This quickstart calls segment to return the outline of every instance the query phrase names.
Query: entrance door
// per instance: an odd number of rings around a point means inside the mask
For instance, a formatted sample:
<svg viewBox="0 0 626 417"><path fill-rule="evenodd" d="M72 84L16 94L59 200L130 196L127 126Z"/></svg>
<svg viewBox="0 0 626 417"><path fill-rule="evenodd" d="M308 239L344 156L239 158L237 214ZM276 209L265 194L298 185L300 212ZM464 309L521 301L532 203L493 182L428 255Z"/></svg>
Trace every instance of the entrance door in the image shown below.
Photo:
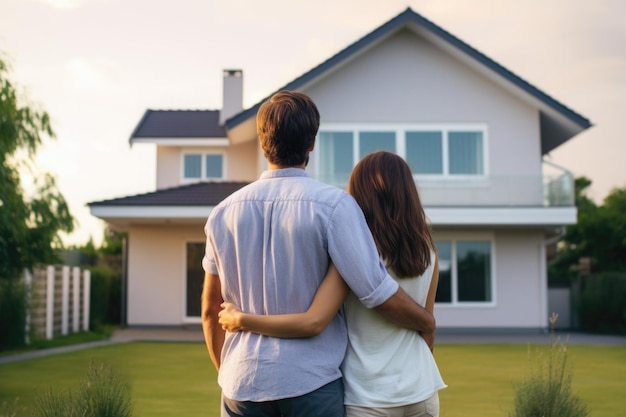
<svg viewBox="0 0 626 417"><path fill-rule="evenodd" d="M187 318L200 318L201 314L201 295L204 277L204 271L202 265L202 259L204 255L205 247L205 243L195 242L188 242L186 246L186 314Z"/></svg>

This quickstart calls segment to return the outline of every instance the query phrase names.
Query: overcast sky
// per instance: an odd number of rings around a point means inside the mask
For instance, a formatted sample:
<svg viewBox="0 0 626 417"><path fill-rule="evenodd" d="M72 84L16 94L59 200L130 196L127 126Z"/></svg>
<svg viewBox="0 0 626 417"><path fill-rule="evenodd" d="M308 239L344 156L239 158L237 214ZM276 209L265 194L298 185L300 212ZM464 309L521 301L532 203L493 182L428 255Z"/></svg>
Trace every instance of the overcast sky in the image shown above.
<svg viewBox="0 0 626 417"><path fill-rule="evenodd" d="M146 109L220 109L222 96L222 69L239 67L244 73L244 107L248 107L341 50L409 7L590 120L595 125L551 153L550 160L570 169L577 176L587 176L593 181L591 195L599 203L613 187L626 187L626 24L626 1L619 0L305 0L0 0L0 49L12 64L12 80L24 88L29 98L50 114L58 138L44 145L37 158L38 167L53 174L79 223L77 231L65 239L68 244L83 244L91 236L100 243L104 224L90 215L85 203L155 190L155 145L137 144L130 149L128 139Z"/></svg>

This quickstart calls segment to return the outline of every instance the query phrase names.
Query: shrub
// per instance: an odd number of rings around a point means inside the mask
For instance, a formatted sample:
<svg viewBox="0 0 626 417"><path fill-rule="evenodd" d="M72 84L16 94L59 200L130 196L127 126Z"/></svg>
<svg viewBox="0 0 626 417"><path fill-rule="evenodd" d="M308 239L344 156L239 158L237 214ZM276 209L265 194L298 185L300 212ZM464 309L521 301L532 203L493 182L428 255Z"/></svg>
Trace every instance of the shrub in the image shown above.
<svg viewBox="0 0 626 417"><path fill-rule="evenodd" d="M129 387L116 376L111 367L105 364L92 362L86 379L80 385L76 393L71 390L63 391L56 393L51 390L37 397L33 417L132 417L132 402L130 398Z"/></svg>
<svg viewBox="0 0 626 417"><path fill-rule="evenodd" d="M607 272L592 275L584 279L581 293L577 305L579 319L582 330L590 332L601 333L626 334L626 273L612 272Z"/></svg>
<svg viewBox="0 0 626 417"><path fill-rule="evenodd" d="M514 408L509 417L585 417L589 415L586 405L580 398L571 392L571 385L573 370L567 361L567 345L552 333L552 341L549 347L548 356L544 357L542 353L538 352L533 362L532 357L529 353L530 369L530 375L514 388ZM554 313L550 320L552 328L558 316Z"/></svg>
<svg viewBox="0 0 626 417"><path fill-rule="evenodd" d="M13 279L0 278L0 351L20 347L25 344L26 304L24 287L21 280Z"/></svg>
<svg viewBox="0 0 626 417"><path fill-rule="evenodd" d="M92 267L91 272L90 317L90 328L97 330L106 325L113 325L120 324L121 308L121 272L105 267Z"/></svg>

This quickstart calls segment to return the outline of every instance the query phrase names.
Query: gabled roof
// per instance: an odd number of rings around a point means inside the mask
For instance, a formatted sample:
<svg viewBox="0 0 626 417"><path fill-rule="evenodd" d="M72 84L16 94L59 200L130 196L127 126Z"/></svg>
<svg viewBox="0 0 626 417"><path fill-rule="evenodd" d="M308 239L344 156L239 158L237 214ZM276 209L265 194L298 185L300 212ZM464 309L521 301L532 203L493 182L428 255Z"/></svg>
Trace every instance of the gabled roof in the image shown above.
<svg viewBox="0 0 626 417"><path fill-rule="evenodd" d="M403 12L330 58L277 90L298 90L335 67L384 38L406 27L424 30L432 36L482 65L543 104L548 112L541 111L541 119L542 153L547 153L581 131L591 127L590 121L530 84L515 74L494 61L461 40L412 10L408 8ZM252 107L239 113L226 121L226 128L231 129L251 118L255 117L258 110L262 103L270 97L273 93Z"/></svg>
<svg viewBox="0 0 626 417"><path fill-rule="evenodd" d="M226 138L226 133L224 127L219 124L219 116L220 112L216 110L147 110L130 137L131 145L136 139L148 138L152 139L157 138Z"/></svg>
<svg viewBox="0 0 626 417"><path fill-rule="evenodd" d="M110 206L214 206L234 192L248 184L244 182L200 182L192 184L171 188L159 190L153 192L131 196L101 201L88 203L89 207Z"/></svg>

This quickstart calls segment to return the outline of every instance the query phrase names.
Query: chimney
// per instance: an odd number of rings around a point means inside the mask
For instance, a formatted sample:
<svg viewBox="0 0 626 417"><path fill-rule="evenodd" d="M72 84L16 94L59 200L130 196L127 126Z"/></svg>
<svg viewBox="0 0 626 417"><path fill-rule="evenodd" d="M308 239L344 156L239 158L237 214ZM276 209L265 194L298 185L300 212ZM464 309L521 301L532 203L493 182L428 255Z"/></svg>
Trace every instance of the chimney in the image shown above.
<svg viewBox="0 0 626 417"><path fill-rule="evenodd" d="M243 77L242 70L238 69L225 69L223 72L223 103L219 119L220 125L224 125L226 120L243 110Z"/></svg>

